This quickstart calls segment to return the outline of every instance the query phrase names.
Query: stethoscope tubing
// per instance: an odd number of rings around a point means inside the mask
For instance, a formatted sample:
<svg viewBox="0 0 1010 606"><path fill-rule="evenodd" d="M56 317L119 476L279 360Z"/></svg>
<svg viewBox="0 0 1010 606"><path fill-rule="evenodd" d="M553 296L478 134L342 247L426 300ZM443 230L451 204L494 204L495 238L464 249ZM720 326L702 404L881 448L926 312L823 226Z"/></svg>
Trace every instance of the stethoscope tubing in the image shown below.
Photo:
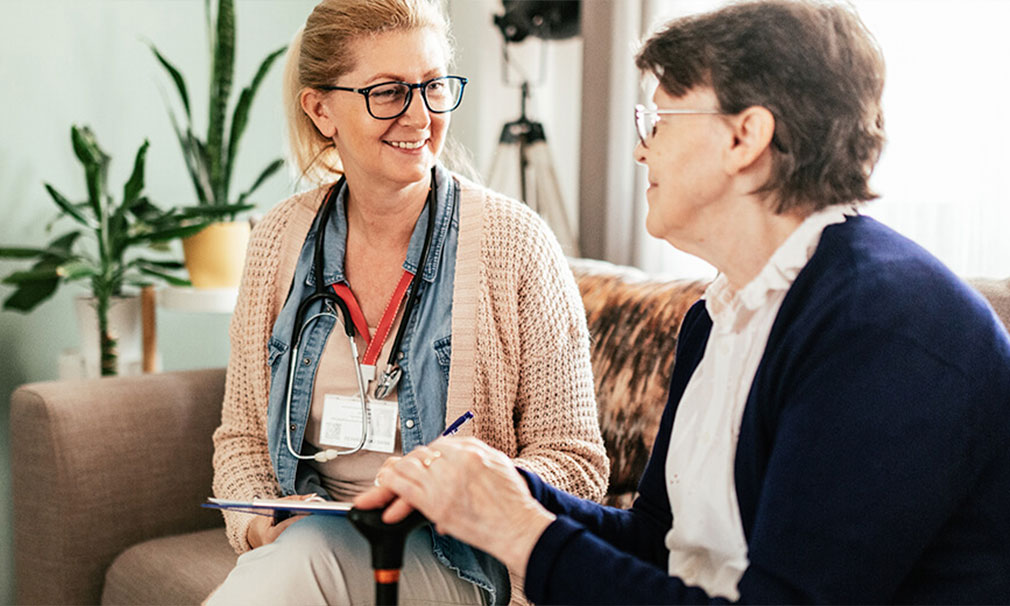
<svg viewBox="0 0 1010 606"><path fill-rule="evenodd" d="M294 380L299 352L300 336L306 327L314 321L322 317L336 317L336 313L325 311L313 315L306 320L299 331L299 338L292 347L287 388L286 393L286 415L285 419L287 447L292 455L301 460L315 460L319 462L325 462L339 456L349 455L361 451L367 440L368 412L367 410L366 389L360 367L358 350L353 336L349 336L348 340L355 363L356 376L358 385L362 419L361 429L358 444L352 448L342 451L331 449L322 450L312 455L302 455L294 451L291 434L291 409Z"/></svg>
<svg viewBox="0 0 1010 606"><path fill-rule="evenodd" d="M342 176L340 180L329 192L322 208L314 252L315 292L300 303L295 313L295 331L293 335L285 398L285 428L287 449L296 459L323 462L361 451L367 441L368 420L367 389L361 369L359 354L355 339L355 331L347 304L334 293L326 291L322 278L323 233L337 195L346 180ZM338 318L332 307L304 319L309 306L319 299L340 309L354 362L362 420L358 444L352 448L340 451L333 449L321 450L312 455L302 455L294 449L291 434L291 419L292 397L302 335L309 324L322 317ZM433 166L428 201L428 221L419 265L408 289L402 320L391 349L382 383L376 389L383 388L383 393L378 397L384 397L391 389L387 383L394 374L398 379L399 368L396 360L408 321L419 298L418 283L426 264L435 221L436 189L435 170Z"/></svg>

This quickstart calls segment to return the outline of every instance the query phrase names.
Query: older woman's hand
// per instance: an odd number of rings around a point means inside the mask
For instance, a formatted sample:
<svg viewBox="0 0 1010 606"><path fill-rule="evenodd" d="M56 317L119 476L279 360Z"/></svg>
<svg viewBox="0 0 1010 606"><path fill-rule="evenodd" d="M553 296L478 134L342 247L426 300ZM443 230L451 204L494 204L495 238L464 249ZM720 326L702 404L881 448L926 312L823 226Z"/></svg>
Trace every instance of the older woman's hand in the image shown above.
<svg viewBox="0 0 1010 606"><path fill-rule="evenodd" d="M541 534L555 518L532 497L526 483L507 456L474 438L450 438L438 439L427 447L419 447L395 463L383 466L377 477L378 486L358 496L354 504L363 510L389 505L383 515L384 522L395 522L406 516L412 508L418 509L434 523L438 532L450 535L492 554L512 569L521 572L525 570L529 555Z"/></svg>

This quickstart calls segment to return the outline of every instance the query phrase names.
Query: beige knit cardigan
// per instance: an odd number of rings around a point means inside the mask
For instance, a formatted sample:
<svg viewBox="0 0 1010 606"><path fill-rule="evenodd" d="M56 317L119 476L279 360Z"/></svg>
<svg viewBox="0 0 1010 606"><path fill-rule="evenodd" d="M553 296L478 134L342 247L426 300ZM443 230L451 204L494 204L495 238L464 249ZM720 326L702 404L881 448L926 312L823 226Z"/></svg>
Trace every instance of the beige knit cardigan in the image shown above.
<svg viewBox="0 0 1010 606"><path fill-rule="evenodd" d="M458 435L473 435L512 457L517 466L534 472L551 484L582 497L598 500L605 494L609 466L598 423L586 319L579 292L557 241L541 219L525 206L457 176L461 189L460 223L452 309L452 349L446 412L447 423L469 409L475 413L474 421L463 426ZM298 253L303 243L328 188L324 187L289 198L270 211L256 227L251 238L237 304L230 325L231 352L228 366L221 424L214 434L214 494L221 498L246 499L280 496L268 451L266 426L270 375L267 344L286 292L275 284L291 284ZM251 549L245 537L253 515L225 512L229 540L238 553Z"/></svg>

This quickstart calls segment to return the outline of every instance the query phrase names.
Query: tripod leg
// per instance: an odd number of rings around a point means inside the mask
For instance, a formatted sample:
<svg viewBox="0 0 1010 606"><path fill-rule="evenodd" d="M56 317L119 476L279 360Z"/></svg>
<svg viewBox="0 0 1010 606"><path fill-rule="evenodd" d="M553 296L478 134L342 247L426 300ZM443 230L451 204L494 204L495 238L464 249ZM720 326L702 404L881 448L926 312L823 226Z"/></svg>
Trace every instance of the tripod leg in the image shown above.
<svg viewBox="0 0 1010 606"><path fill-rule="evenodd" d="M529 147L526 136L521 134L518 141L519 149L519 165L520 187L520 200L529 204L527 180L527 171L529 167L528 153ZM539 212L538 206L532 205L535 211Z"/></svg>
<svg viewBox="0 0 1010 606"><path fill-rule="evenodd" d="M579 256L579 247L578 238L572 226L561 192L560 187L547 144L545 140L528 145L527 149L535 177L535 183L536 209L542 214L558 238L565 253L571 256Z"/></svg>
<svg viewBox="0 0 1010 606"><path fill-rule="evenodd" d="M514 176L512 172L515 168L517 153L516 144L501 142L497 146L493 155L492 162L488 175L487 186L491 189L508 195L519 196L514 190Z"/></svg>

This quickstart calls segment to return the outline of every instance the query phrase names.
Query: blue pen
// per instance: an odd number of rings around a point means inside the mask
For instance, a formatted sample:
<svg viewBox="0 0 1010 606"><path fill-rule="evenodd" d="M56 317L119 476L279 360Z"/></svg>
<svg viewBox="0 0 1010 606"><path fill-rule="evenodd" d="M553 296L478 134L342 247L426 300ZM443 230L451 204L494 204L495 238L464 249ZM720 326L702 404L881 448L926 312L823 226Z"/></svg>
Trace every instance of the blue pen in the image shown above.
<svg viewBox="0 0 1010 606"><path fill-rule="evenodd" d="M445 431L441 434L443 437L455 434L464 423L473 418L473 413L468 410L447 427Z"/></svg>

